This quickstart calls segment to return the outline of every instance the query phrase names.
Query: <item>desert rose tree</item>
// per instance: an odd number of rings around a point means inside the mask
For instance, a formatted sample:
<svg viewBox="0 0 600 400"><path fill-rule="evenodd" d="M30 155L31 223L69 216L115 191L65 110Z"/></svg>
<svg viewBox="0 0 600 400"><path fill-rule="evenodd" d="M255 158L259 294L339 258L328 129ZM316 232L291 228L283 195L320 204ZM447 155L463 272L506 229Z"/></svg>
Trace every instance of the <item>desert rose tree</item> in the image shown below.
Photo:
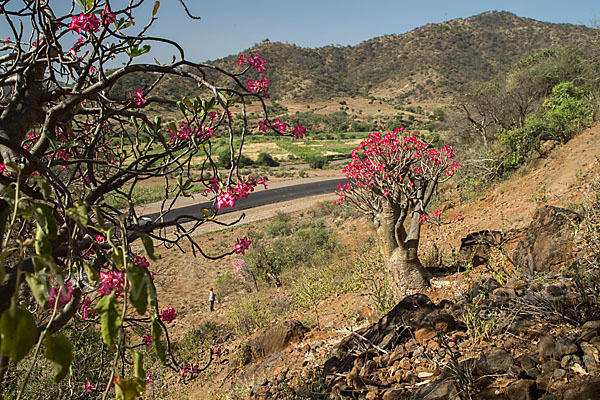
<svg viewBox="0 0 600 400"><path fill-rule="evenodd" d="M348 201L360 211L371 216L375 225L380 249L385 261L394 293L397 297L410 290L421 289L428 286L428 277L419 260L418 249L422 224L433 217L438 217L441 212L436 210L431 217L426 211L439 183L450 178L460 165L455 160L455 153L452 146L442 146L439 150L434 148L416 132L410 133L400 128L384 134L376 132L370 134L352 153L352 159L343 171L349 179L349 183L338 185L339 198L336 202Z"/></svg>
<svg viewBox="0 0 600 400"><path fill-rule="evenodd" d="M300 125L291 130L282 120L268 120L264 99L268 97L268 80L261 76L267 64L259 55L243 55L230 70L190 61L176 41L149 35L161 2L129 1L74 0L70 2L30 1L0 1L0 15L6 36L0 46L0 392L18 398L57 398L70 391L72 397L137 398L146 388L143 355L156 355L184 381L199 374L212 359L180 361L172 354L167 327L178 315L171 305L159 303L151 265L156 256L155 246L171 248L188 241L194 254L216 259L232 253L243 254L251 243L242 237L223 254L200 242L192 233L201 225L218 223L218 210L234 206L238 198L247 197L262 180L239 175L237 166L246 136L252 131L268 130L300 137L306 132ZM136 189L147 179L162 180L164 189L160 214L151 220L140 219L134 200ZM202 94L195 99L154 96L157 85L171 75L194 83ZM201 191L214 205L198 214L168 218L175 200L194 190ZM214 139L227 138L231 156L230 169L220 172L212 155ZM75 350L65 328L76 322L70 333L87 329L91 336L101 333L101 341ZM137 61L157 43L171 46L175 57L148 63ZM54 378L57 387L45 386L43 394L28 392L28 380L48 374ZM177 120L166 125L149 107L163 104L178 113ZM262 105L264 119L250 127L245 109L249 101ZM51 372L35 373L42 359L53 367ZM181 0L181 13L196 19ZM86 360L95 360L89 367L75 368ZM147 8L147 22L136 18Z"/></svg>

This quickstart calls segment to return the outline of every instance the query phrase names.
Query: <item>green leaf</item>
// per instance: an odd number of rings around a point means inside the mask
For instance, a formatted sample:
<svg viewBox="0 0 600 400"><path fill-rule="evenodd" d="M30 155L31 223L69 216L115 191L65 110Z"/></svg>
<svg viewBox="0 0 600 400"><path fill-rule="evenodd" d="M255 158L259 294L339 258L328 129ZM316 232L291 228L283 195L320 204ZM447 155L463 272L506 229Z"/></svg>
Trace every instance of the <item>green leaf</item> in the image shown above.
<svg viewBox="0 0 600 400"><path fill-rule="evenodd" d="M68 373L73 359L73 348L71 343L65 335L61 334L49 336L45 339L45 346L46 348L45 357L53 363L54 381L57 382L61 381Z"/></svg>
<svg viewBox="0 0 600 400"><path fill-rule="evenodd" d="M111 255L111 258L116 267L120 269L124 266L123 253L124 255L123 250L121 247L116 247Z"/></svg>
<svg viewBox="0 0 600 400"><path fill-rule="evenodd" d="M152 341L156 350L158 356L160 360L164 363L166 360L165 354L166 352L166 348L164 344L161 339L162 332L162 328L154 316L152 319Z"/></svg>
<svg viewBox="0 0 600 400"><path fill-rule="evenodd" d="M32 206L34 212L38 223L44 230L47 234L50 239L56 238L57 230L56 220L53 215L52 209L47 205L42 203L33 203Z"/></svg>
<svg viewBox="0 0 600 400"><path fill-rule="evenodd" d="M34 179L41 192L44 199L49 199L51 195L51 189L46 179L40 176L35 176Z"/></svg>
<svg viewBox="0 0 600 400"><path fill-rule="evenodd" d="M38 336L36 323L32 314L27 311L16 306L15 302L12 302L11 307L0 316L0 352L4 355L9 357L12 362L16 364L25 357L36 342Z"/></svg>
<svg viewBox="0 0 600 400"><path fill-rule="evenodd" d="M129 379L119 378L115 383L115 391L117 400L133 400L139 397L142 393L142 389L140 384L137 380L133 379Z"/></svg>
<svg viewBox="0 0 600 400"><path fill-rule="evenodd" d="M49 308L50 304L46 298L47 284L45 280L43 282L39 275L29 273L25 273L25 278L30 288L32 293L37 301L41 307L45 308Z"/></svg>
<svg viewBox="0 0 600 400"><path fill-rule="evenodd" d="M101 229L105 230L106 228L105 221L103 216L101 212L99 207L92 207L92 210ZM110 236L106 234L103 236L108 237Z"/></svg>
<svg viewBox="0 0 600 400"><path fill-rule="evenodd" d="M133 355L134 371L134 376L138 381L141 385L143 390L145 391L146 375L143 364L143 354L136 351L132 351Z"/></svg>
<svg viewBox="0 0 600 400"><path fill-rule="evenodd" d="M49 257L35 254L31 256L31 257L35 272L40 274L47 273L55 269L56 265L51 257Z"/></svg>
<svg viewBox="0 0 600 400"><path fill-rule="evenodd" d="M51 259L52 259L52 245L51 245L46 232L44 231L42 227L38 225L35 242L35 247L37 255Z"/></svg>
<svg viewBox="0 0 600 400"><path fill-rule="evenodd" d="M160 1L155 1L154 8L153 7L152 17L155 17L159 9L160 5Z"/></svg>
<svg viewBox="0 0 600 400"><path fill-rule="evenodd" d="M83 263L83 267L89 281L91 283L95 285L97 283L98 279L98 271L88 263L84 262Z"/></svg>
<svg viewBox="0 0 600 400"><path fill-rule="evenodd" d="M141 233L137 233L138 236L141 240L144 246L146 252L148 256L152 261L156 261L158 259L157 255L154 250L154 245L152 240L147 234Z"/></svg>
<svg viewBox="0 0 600 400"><path fill-rule="evenodd" d="M87 208L82 202L78 202L74 207L67 209L67 213L68 217L75 221L81 228L86 228L88 223L88 213Z"/></svg>
<svg viewBox="0 0 600 400"><path fill-rule="evenodd" d="M191 110L193 110L194 109L193 104L188 97L184 97L182 100L183 103Z"/></svg>
<svg viewBox="0 0 600 400"><path fill-rule="evenodd" d="M105 344L111 347L114 345L120 328L122 324L117 300L113 291L110 295L102 297L94 309L101 317L101 334Z"/></svg>
<svg viewBox="0 0 600 400"><path fill-rule="evenodd" d="M150 278L143 268L135 264L132 264L127 268L126 275L131 287L130 292L130 299L138 314L144 315L146 311L148 302L148 286L150 283Z"/></svg>

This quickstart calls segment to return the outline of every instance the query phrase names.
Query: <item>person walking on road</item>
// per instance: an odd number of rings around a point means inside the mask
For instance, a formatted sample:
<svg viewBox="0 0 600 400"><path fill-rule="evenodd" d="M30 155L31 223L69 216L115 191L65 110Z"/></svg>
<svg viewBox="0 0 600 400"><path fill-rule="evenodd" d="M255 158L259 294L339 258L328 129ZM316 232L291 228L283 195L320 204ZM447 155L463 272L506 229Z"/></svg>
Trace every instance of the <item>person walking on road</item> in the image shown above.
<svg viewBox="0 0 600 400"><path fill-rule="evenodd" d="M209 294L210 308L210 312L213 312L214 310L215 295L213 290L211 287Z"/></svg>

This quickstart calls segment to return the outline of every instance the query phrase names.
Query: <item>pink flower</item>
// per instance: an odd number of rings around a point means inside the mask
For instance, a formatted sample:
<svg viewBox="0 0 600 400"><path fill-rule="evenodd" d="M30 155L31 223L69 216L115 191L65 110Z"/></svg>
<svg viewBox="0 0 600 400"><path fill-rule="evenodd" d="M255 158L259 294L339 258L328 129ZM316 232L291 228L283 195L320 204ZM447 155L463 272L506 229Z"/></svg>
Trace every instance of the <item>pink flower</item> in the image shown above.
<svg viewBox="0 0 600 400"><path fill-rule="evenodd" d="M135 90L135 94L132 96L133 100L137 106L139 106L143 105L146 101L146 100L143 96L143 90Z"/></svg>
<svg viewBox="0 0 600 400"><path fill-rule="evenodd" d="M288 124L283 122L278 119L280 118L275 118L272 122L271 126L282 133L284 133L287 131L288 125Z"/></svg>
<svg viewBox="0 0 600 400"><path fill-rule="evenodd" d="M108 8L108 4L107 2L104 9L101 13L102 20L105 25L109 25L109 24L113 23L116 17L114 13L111 13L109 9Z"/></svg>
<svg viewBox="0 0 600 400"><path fill-rule="evenodd" d="M236 202L236 197L234 193L232 193L230 187L226 192L222 192L217 195L217 202L216 206L219 211L222 208L230 207L234 207Z"/></svg>
<svg viewBox="0 0 600 400"><path fill-rule="evenodd" d="M114 289L116 297L120 297L126 287L125 284L125 275L123 271L117 270L115 271L106 272L102 271L100 274L100 281L101 285L99 289L100 293L104 296L111 294Z"/></svg>
<svg viewBox="0 0 600 400"><path fill-rule="evenodd" d="M0 163L0 174L2 174L7 171L6 165L4 163Z"/></svg>
<svg viewBox="0 0 600 400"><path fill-rule="evenodd" d="M162 311L161 316L161 320L166 323L170 323L176 319L177 315L175 309L171 306L169 305L166 309Z"/></svg>
<svg viewBox="0 0 600 400"><path fill-rule="evenodd" d="M100 244L104 242L105 241L105 237L101 235L97 235L96 238L97 243Z"/></svg>
<svg viewBox="0 0 600 400"><path fill-rule="evenodd" d="M96 32L100 25L100 20L93 14L84 14L82 13L77 16L72 16L72 20L69 25L70 32L76 31L79 35L83 32Z"/></svg>
<svg viewBox="0 0 600 400"><path fill-rule="evenodd" d="M83 304L81 308L82 312L82 320L86 320L96 315L95 311L91 308L91 300L87 297L83 302Z"/></svg>
<svg viewBox="0 0 600 400"><path fill-rule="evenodd" d="M152 342L152 336L150 335L145 335L144 337L143 335L142 343L145 345L150 345Z"/></svg>
<svg viewBox="0 0 600 400"><path fill-rule="evenodd" d="M250 247L251 242L246 236L241 239L241 241L239 238L235 246L235 253L245 255L245 251Z"/></svg>
<svg viewBox="0 0 600 400"><path fill-rule="evenodd" d="M151 383L152 383L152 379L151 379L150 375L146 375L146 379L145 377L146 382Z"/></svg>
<svg viewBox="0 0 600 400"><path fill-rule="evenodd" d="M302 139L306 133L306 128L302 126L298 123L296 128L291 132L294 133L297 139Z"/></svg>
<svg viewBox="0 0 600 400"><path fill-rule="evenodd" d="M464 220L464 216L461 214L456 214L458 215L454 215L454 219L459 220L457 221L462 221Z"/></svg>
<svg viewBox="0 0 600 400"><path fill-rule="evenodd" d="M265 190L268 188L267 185L267 178L265 177L261 177L257 182L258 184L262 184L263 185Z"/></svg>
<svg viewBox="0 0 600 400"><path fill-rule="evenodd" d="M71 301L74 291L72 287L70 282L67 282L63 290L60 290L60 294L58 298L58 305L63 306L67 304ZM49 290L47 299L53 307L56 301L56 297L59 292L60 286L56 286L58 287L53 287Z"/></svg>
<svg viewBox="0 0 600 400"><path fill-rule="evenodd" d="M258 124L259 131L263 132L267 132L269 127L266 123L266 121L259 121Z"/></svg>
<svg viewBox="0 0 600 400"><path fill-rule="evenodd" d="M435 210L434 213L434 217L437 217L442 214L442 211L440 210Z"/></svg>
<svg viewBox="0 0 600 400"><path fill-rule="evenodd" d="M252 80L252 78L249 78L247 83L247 87L248 91L255 93L261 94L264 98L269 98L268 92L268 88L269 80L263 77L262 77L258 80Z"/></svg>
<svg viewBox="0 0 600 400"><path fill-rule="evenodd" d="M134 263L135 264L143 268L147 268L149 267L149 263L146 258L147 257L141 256L135 256L133 261Z"/></svg>
<svg viewBox="0 0 600 400"><path fill-rule="evenodd" d="M95 386L93 385L88 381L86 381L85 387L85 391L89 392L90 394L94 388L95 390Z"/></svg>

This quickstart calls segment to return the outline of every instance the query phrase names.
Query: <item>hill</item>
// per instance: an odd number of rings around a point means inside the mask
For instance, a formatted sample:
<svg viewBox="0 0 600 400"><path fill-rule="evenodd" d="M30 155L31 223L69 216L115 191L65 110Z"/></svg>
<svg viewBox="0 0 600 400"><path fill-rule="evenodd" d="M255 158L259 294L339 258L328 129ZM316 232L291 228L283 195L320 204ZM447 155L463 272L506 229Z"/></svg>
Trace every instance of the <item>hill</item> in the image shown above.
<svg viewBox="0 0 600 400"><path fill-rule="evenodd" d="M355 46L338 47L330 46L312 49L276 42L264 42L244 51L245 54L259 54L269 62L266 76L271 82L271 96L277 100L320 100L338 97L371 96L399 101L408 98L419 100L438 98L449 98L479 83L487 81L508 70L510 66L533 52L543 49L573 46L585 50L592 49L599 30L582 26L544 22L520 17L508 12L491 11L470 17L421 27L407 33L388 35L367 40ZM180 79L171 78L163 81L155 92L160 95L196 95L191 87ZM230 69L236 64L239 53L209 63ZM134 82L136 87L149 82L151 77L138 76L140 82Z"/></svg>

